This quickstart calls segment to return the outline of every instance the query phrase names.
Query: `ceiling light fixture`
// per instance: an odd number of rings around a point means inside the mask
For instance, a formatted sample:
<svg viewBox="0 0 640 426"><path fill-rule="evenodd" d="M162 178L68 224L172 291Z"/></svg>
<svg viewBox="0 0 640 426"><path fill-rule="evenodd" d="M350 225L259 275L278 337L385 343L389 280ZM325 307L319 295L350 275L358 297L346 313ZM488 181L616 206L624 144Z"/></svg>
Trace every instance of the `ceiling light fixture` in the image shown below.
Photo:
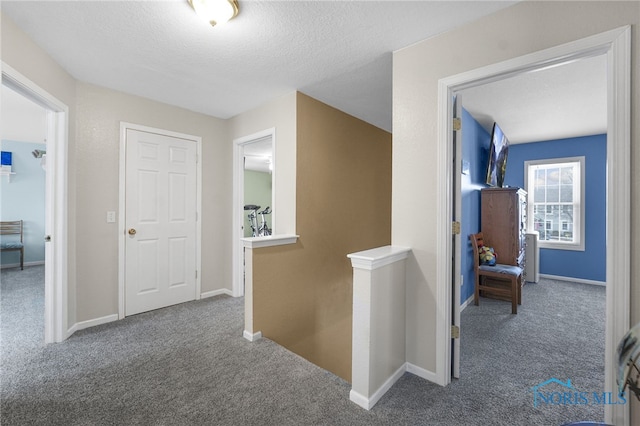
<svg viewBox="0 0 640 426"><path fill-rule="evenodd" d="M224 24L237 15L239 11L238 3L237 0L187 0L197 14L209 22L212 26Z"/></svg>

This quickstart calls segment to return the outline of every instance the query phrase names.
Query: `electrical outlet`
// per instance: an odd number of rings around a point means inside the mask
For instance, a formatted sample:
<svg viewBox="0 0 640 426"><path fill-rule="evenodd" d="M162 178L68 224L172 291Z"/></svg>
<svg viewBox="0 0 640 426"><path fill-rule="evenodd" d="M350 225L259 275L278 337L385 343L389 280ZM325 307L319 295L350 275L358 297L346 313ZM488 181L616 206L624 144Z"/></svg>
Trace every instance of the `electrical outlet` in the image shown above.
<svg viewBox="0 0 640 426"><path fill-rule="evenodd" d="M116 212L114 211L108 211L107 214L106 219L107 223L115 223L116 221Z"/></svg>

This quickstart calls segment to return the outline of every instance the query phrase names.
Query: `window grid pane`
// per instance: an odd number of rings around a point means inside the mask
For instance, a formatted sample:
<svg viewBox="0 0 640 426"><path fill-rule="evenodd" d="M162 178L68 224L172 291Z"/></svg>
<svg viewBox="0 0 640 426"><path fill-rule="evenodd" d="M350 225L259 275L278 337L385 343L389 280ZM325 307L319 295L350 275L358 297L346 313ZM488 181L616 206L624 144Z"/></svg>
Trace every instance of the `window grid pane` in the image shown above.
<svg viewBox="0 0 640 426"><path fill-rule="evenodd" d="M576 167L579 163L574 163L535 165L533 171L530 175L533 179L533 189L530 202L533 206L533 229L539 232L541 240L553 242L574 242L574 207L579 210L574 195L578 188L574 188L574 182L580 182L575 177Z"/></svg>

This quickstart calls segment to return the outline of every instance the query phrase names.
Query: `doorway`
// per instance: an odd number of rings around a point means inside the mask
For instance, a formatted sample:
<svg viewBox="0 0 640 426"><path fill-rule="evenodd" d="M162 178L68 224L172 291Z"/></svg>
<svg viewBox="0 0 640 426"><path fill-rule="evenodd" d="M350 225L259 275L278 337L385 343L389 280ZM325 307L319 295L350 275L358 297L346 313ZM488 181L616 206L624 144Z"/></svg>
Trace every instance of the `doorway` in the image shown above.
<svg viewBox="0 0 640 426"><path fill-rule="evenodd" d="M243 203L245 216L243 224L244 232L244 237L268 236L272 234L273 222L271 217L274 212L273 205L273 196L272 175L273 169L272 138L269 136L243 145L244 169L244 182Z"/></svg>
<svg viewBox="0 0 640 426"><path fill-rule="evenodd" d="M450 164L453 157L451 150L452 126L452 95L461 90L506 78L517 74L603 54L607 56L607 90L608 94L607 121L607 245L607 260L605 364L605 390L615 392L616 368L615 353L618 340L629 328L630 261L629 256L630 239L627 231L630 224L629 205L630 185L628 181L630 141L630 71L629 67L630 45L630 27L624 27L581 40L444 79L439 81L439 128L438 159L441 164ZM444 355L441 360L442 383L447 384L451 379L451 334L450 330L452 289L451 256L455 247L445 238L439 243L442 256L442 279L438 281L438 293L446 310L443 320L439 320L438 328L441 338L438 342L439 353ZM439 185L443 202L439 206L438 220L445 228L452 215L452 194L445 189L450 185ZM605 411L605 422L628 424L629 411L627 406L606 406ZM448 166L444 178L452 183L452 168Z"/></svg>
<svg viewBox="0 0 640 426"><path fill-rule="evenodd" d="M68 109L66 105L7 64L2 62L2 84L47 110L47 150L45 188L45 286L44 339L45 343L61 342L74 332L68 329L67 263L68 257L67 202L67 187Z"/></svg>
<svg viewBox="0 0 640 426"><path fill-rule="evenodd" d="M3 355L13 354L17 356L33 347L41 346L44 340L45 258L45 214L47 113L46 109L2 84L2 136L1 148L3 158L0 179L1 209L0 216L3 222L9 222L20 221L15 232L22 233L3 237L3 243L15 243L21 239L24 245L22 255L19 250L2 251L2 308L2 336L7 345L3 345Z"/></svg>
<svg viewBox="0 0 640 426"><path fill-rule="evenodd" d="M462 380L455 385L488 386L496 390L523 387L535 376L541 382L551 377L569 378L576 388L603 392L604 388L605 300L605 282L606 138L606 58L602 55L531 73L523 74L461 91L466 112L464 123L466 173L463 177L462 261L464 278L463 297L456 300L466 306L462 316ZM526 190L530 210L527 216L528 227L560 215L560 209L555 210L552 202L579 200L580 204L571 207L576 214L584 206L589 227L567 226L562 249L544 250L540 266L545 274L539 282L529 270L518 315L511 315L507 303L482 297L479 306L472 306L475 280L473 252L470 248L468 234L483 231L486 245L496 248L499 263L508 263L508 252L494 245L496 234L507 223L493 224L493 230L479 217L483 207L480 192L487 179L488 147L494 122L501 126L510 144L504 184ZM540 190L535 194L525 181L526 163L530 160L565 157L570 155L582 156L582 172L586 161L588 174L584 180L579 178L581 171L563 169L565 186L550 186L547 199L540 199ZM604 406L585 403L573 412L550 409L545 414L545 421L560 424L563 418L604 420ZM590 242L585 248L568 247L568 236L575 232L577 241ZM569 182L581 182L582 195L567 192ZM554 181L556 170L551 168L539 183ZM585 93L593 103L594 114L588 114L586 100L578 94ZM572 124L577 115L590 118L584 123ZM562 358L557 356L566 349L581 348ZM578 362L579 354L590 354L588 363ZM589 346L582 346L579 335L588 335ZM527 253L526 267L533 265L532 253ZM543 318L554 318L553 325L542 325ZM540 242L553 239L540 232ZM544 200L550 202L549 209L539 207ZM509 358L514 352L519 354L517 362ZM554 187L558 190L559 200L553 199ZM569 281L560 277L584 277ZM527 365L527 372L521 370L520 365ZM539 204L534 213L534 200ZM574 105L565 105L571 98ZM520 350L524 346L533 350Z"/></svg>
<svg viewBox="0 0 640 426"><path fill-rule="evenodd" d="M271 128L234 140L234 175L233 192L234 196L233 225L233 297L239 297L244 295L244 246L241 238L256 236L268 236L259 232L263 217L269 230L269 235L275 234L275 217L277 213L275 201L275 157L275 128ZM261 195L256 194L252 200L245 199L247 171L258 182L256 187L264 188L258 191ZM264 206L256 203L257 201L269 203ZM252 214L256 216L255 221L249 218ZM266 190L267 186L271 188L270 195ZM270 207L268 213L264 213L266 208ZM257 206L261 208L251 208Z"/></svg>

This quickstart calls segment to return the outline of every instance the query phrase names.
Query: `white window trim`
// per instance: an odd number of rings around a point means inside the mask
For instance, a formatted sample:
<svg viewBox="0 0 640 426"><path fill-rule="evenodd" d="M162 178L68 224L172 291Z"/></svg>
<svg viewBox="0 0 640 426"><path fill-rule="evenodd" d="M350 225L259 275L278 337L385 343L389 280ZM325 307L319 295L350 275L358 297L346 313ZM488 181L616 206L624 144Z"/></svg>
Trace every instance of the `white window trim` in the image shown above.
<svg viewBox="0 0 640 426"><path fill-rule="evenodd" d="M527 211L527 215L529 219L527 226L529 231L533 231L534 217L534 196L533 189L529 187L529 173L530 166L567 163L579 163L580 175L580 187L578 204L579 208L578 215L574 217L573 226L574 232L578 230L577 241L573 242L552 241L540 240L538 245L541 248L580 251L585 251L585 157L583 156L574 157L556 158L536 160L529 160L524 162L525 187L529 197Z"/></svg>

